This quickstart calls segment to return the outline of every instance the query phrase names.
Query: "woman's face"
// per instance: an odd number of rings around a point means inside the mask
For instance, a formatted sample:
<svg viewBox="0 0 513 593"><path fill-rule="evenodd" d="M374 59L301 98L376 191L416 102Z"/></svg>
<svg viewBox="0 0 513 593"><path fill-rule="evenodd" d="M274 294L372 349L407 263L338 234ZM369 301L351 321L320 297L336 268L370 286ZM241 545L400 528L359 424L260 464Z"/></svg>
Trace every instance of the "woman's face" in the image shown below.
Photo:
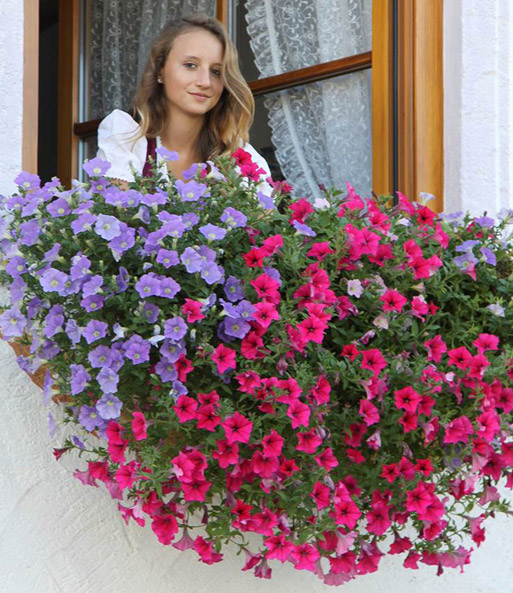
<svg viewBox="0 0 513 593"><path fill-rule="evenodd" d="M223 56L223 47L221 42L218 38L208 31L198 28L179 35L175 40L160 75L165 91L171 115L181 113L191 116L198 116L202 117L218 103L224 88L221 75Z"/></svg>

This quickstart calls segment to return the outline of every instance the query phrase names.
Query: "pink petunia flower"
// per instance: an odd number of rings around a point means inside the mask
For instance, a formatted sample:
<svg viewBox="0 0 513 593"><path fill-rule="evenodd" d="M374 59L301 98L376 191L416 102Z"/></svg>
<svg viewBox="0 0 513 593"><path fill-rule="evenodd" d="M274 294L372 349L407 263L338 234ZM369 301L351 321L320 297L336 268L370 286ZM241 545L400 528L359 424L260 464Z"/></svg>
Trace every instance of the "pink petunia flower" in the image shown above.
<svg viewBox="0 0 513 593"><path fill-rule="evenodd" d="M227 442L230 443L236 442L248 443L253 427L253 423L243 415L238 412L236 412L226 419L221 425L224 428Z"/></svg>
<svg viewBox="0 0 513 593"><path fill-rule="evenodd" d="M133 412L132 429L134 436L135 440L139 441L147 439L147 423L145 418L142 412Z"/></svg>
<svg viewBox="0 0 513 593"><path fill-rule="evenodd" d="M235 370L236 366L236 351L223 345L224 344L219 344L212 355L212 360L216 363L217 369L220 374L224 374L227 370Z"/></svg>

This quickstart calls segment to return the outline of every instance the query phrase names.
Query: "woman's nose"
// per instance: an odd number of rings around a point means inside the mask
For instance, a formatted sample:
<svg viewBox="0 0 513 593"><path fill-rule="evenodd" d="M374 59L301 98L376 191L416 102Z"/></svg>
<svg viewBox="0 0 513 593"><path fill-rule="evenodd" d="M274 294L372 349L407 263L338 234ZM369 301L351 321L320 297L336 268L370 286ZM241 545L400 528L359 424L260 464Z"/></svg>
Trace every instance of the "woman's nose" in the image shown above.
<svg viewBox="0 0 513 593"><path fill-rule="evenodd" d="M197 70L197 84L203 87L209 87L211 84L211 73L209 69L203 69L201 68Z"/></svg>

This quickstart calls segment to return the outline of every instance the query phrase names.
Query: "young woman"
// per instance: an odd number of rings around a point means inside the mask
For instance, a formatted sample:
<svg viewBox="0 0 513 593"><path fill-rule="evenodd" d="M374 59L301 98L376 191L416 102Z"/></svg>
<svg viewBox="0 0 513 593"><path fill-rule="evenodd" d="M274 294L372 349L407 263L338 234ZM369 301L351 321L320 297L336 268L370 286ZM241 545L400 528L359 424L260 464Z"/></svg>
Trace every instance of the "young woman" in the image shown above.
<svg viewBox="0 0 513 593"><path fill-rule="evenodd" d="M270 174L267 163L248 142L248 134L254 112L254 102L250 89L240 73L237 53L223 26L215 19L201 15L192 15L167 25L154 43L134 101L135 120L126 112L115 110L102 121L98 131L99 157L112 163L107 176L121 181L123 186L134 179L132 170L142 173L150 155L160 146L178 153L178 160L165 162L157 156L157 162L165 175L168 170L178 179L193 163L202 162L219 155L231 154L241 147L249 153L256 164ZM264 180L261 189L267 194L272 189Z"/></svg>

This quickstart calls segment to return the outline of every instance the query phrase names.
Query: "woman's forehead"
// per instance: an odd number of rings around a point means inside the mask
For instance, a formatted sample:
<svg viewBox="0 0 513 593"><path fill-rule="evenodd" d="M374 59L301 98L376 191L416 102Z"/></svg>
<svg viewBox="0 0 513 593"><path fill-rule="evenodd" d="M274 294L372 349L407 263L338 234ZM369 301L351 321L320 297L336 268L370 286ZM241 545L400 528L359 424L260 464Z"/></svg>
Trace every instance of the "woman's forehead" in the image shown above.
<svg viewBox="0 0 513 593"><path fill-rule="evenodd" d="M201 29L195 29L183 33L176 37L170 52L182 58L191 58L221 63L223 56L223 47L221 41L213 34L208 31Z"/></svg>

